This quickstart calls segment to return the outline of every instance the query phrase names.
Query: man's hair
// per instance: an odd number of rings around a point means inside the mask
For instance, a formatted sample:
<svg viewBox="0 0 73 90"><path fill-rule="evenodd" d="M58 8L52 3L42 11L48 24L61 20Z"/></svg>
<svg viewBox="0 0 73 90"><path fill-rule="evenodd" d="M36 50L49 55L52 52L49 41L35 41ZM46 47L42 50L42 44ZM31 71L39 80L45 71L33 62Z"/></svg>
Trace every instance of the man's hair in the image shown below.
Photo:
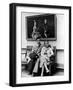
<svg viewBox="0 0 73 90"><path fill-rule="evenodd" d="M47 39L44 43L45 44L46 42L49 46L49 41Z"/></svg>

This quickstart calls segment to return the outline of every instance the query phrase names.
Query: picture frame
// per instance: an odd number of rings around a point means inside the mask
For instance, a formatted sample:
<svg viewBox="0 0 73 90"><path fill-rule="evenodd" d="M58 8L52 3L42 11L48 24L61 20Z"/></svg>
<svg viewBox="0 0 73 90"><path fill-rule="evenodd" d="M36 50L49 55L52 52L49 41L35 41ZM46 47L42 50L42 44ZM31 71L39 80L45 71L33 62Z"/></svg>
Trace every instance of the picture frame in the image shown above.
<svg viewBox="0 0 73 90"><path fill-rule="evenodd" d="M56 15L54 14L43 14L41 15L28 16L26 17L27 23L26 21L27 25L27 30L25 31L29 32L25 34L27 34L27 40L35 40L35 38L33 36L34 33L33 32L34 23L36 22L37 26L36 24L36 29L38 29L37 33L39 33L38 36L38 38L39 36L41 40L52 40L56 40ZM46 26L47 24L47 32L46 33L44 32L46 28L43 27ZM45 25L45 21L46 19L47 23ZM39 35L40 33L40 37ZM33 34L30 34L31 33ZM46 38L47 36L47 39Z"/></svg>
<svg viewBox="0 0 73 90"><path fill-rule="evenodd" d="M10 46L10 52L9 73L9 85L13 87L22 86L27 86L42 85L59 84L64 84L71 83L71 7L69 6L63 6L49 5L31 4L16 3L12 3L9 5L10 11L9 9L10 17L10 42L9 40ZM40 41L42 45L47 45L46 43L48 42L50 44L49 46L54 54L54 63L56 59L56 63L53 64L55 65L49 64L49 66L52 68L48 70L52 71L50 72L54 71L53 73L55 72L55 74L43 74L41 78L41 73L39 76L35 75L36 76L30 75L24 75L27 74L27 71L25 73L25 66L27 70L27 66L30 68L31 67L30 63L28 66L24 61L24 57L30 53L33 50L32 47L35 46L37 41ZM27 19L29 17L37 17L38 15L43 16L43 14L46 15L55 15L57 19L56 18L55 24L55 28L54 26L55 31L53 35L56 37L52 38L48 39L48 37L45 38L47 39L42 39L39 37L38 39L38 37L34 39L29 39L27 36L29 30L27 30L27 26L29 27L30 25L31 27L32 23L28 26ZM35 30L37 26L35 21L34 21L32 30L36 31ZM50 22L53 20L50 20L49 27L51 27L53 22ZM40 55L38 60L40 60L41 55ZM58 70L59 68L61 71L60 73ZM40 18L39 21L42 21ZM41 66L38 63L39 67ZM51 30L53 29L49 29L47 30ZM51 58L48 59L52 60ZM31 20L29 21L33 22ZM45 65L44 62L43 65ZM37 70L40 71L40 69ZM54 70L56 70L57 68L57 71ZM53 67L53 71L52 69ZM33 65L33 62L32 63ZM55 68L56 66L56 69Z"/></svg>

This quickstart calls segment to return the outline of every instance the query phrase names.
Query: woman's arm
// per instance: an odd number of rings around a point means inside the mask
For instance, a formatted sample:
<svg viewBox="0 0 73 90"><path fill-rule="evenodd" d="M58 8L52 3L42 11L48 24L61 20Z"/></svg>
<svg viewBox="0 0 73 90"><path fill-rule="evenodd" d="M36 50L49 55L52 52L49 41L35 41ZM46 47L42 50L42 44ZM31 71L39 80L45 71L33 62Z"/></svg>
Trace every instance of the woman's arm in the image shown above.
<svg viewBox="0 0 73 90"><path fill-rule="evenodd" d="M50 56L54 55L53 50L50 48L47 52L48 57L52 57Z"/></svg>

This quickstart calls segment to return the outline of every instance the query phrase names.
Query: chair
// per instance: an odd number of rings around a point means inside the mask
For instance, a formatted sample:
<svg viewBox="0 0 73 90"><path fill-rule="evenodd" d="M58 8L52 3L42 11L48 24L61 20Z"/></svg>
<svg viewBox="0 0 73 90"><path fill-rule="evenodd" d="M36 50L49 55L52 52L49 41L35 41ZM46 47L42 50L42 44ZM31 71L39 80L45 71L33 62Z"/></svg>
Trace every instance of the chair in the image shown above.
<svg viewBox="0 0 73 90"><path fill-rule="evenodd" d="M56 70L57 63L56 60L56 47L54 45L53 50L54 54L51 58L50 56L50 62L49 66L48 66L50 70L49 75L53 75Z"/></svg>

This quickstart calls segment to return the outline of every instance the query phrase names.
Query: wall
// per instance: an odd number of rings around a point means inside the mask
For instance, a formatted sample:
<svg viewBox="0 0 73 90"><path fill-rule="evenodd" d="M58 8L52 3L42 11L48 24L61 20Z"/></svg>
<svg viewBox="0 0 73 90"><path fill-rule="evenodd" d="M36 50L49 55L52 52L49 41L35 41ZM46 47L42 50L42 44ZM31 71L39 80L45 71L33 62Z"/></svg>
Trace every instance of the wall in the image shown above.
<svg viewBox="0 0 73 90"><path fill-rule="evenodd" d="M57 62L59 65L59 67L64 68L64 15L60 14L56 14L57 21L56 24L57 22L56 30L57 40L55 41L49 41L49 42L52 46L56 46L57 52ZM27 41L26 38L26 16L29 16L38 15L40 14L32 13L22 13L22 48L26 48L27 45L30 46L36 45L36 41ZM41 41L42 43L44 42L42 41Z"/></svg>
<svg viewBox="0 0 73 90"><path fill-rule="evenodd" d="M56 29L57 33L57 40L56 41L52 41L48 42L53 46L56 46L57 49L64 49L64 15L57 14L56 16L57 18L57 25ZM22 48L25 48L27 44L29 45L33 45L34 44L35 46L36 42L35 41L31 42L33 41L27 41L26 38L26 21L25 17L28 16L38 15L40 14L30 13L22 13Z"/></svg>

